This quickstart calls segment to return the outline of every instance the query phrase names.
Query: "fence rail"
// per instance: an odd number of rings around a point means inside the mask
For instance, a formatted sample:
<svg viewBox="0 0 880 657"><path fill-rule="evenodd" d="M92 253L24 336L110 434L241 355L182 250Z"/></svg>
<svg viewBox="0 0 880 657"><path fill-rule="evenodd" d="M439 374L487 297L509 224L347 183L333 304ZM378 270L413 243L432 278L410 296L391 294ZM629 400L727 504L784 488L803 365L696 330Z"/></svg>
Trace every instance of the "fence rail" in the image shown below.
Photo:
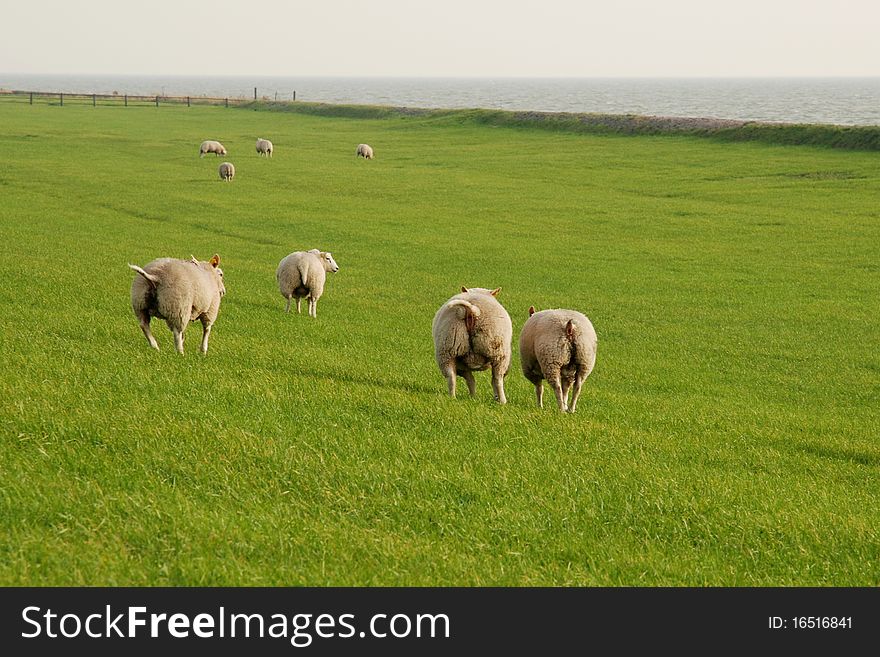
<svg viewBox="0 0 880 657"><path fill-rule="evenodd" d="M252 99L241 96L235 97L181 96L170 96L162 94L154 95L142 95L120 94L115 92L111 94L97 93L74 93L19 90L6 90L0 89L0 100L4 99L17 100L33 105L35 100L46 102L50 104L56 103L62 107L66 103L99 105L154 105L158 108L160 104L182 105L191 106L196 104L207 105L222 105L226 107L237 104L251 101ZM276 92L274 99L265 96L259 99L268 102L289 102L285 99L280 101ZM253 101L258 99L257 90L255 87ZM292 91L291 99L296 101L296 92Z"/></svg>

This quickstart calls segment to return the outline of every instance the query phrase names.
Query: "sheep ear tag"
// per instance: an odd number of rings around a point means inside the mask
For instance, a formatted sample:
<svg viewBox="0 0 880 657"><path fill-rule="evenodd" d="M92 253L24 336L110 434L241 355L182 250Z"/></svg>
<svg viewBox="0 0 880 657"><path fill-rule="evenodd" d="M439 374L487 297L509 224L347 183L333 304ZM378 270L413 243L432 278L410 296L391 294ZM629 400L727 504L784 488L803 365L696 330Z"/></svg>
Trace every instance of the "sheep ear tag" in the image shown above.
<svg viewBox="0 0 880 657"><path fill-rule="evenodd" d="M497 296L499 292L500 292L502 288L500 287L498 287L490 292L491 296Z"/></svg>
<svg viewBox="0 0 880 657"><path fill-rule="evenodd" d="M212 267L217 268L219 264L220 260L220 258L218 254L214 254L210 260L211 261L209 261Z"/></svg>

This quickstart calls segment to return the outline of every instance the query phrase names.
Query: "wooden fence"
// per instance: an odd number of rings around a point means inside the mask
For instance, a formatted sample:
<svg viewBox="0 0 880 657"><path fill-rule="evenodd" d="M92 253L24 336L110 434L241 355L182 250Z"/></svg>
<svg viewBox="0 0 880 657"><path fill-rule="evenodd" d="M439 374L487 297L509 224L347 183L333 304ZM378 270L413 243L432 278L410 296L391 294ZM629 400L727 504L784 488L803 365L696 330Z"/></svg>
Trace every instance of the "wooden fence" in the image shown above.
<svg viewBox="0 0 880 657"><path fill-rule="evenodd" d="M16 101L32 105L36 102L60 105L68 104L91 105L139 106L152 105L158 108L160 104L171 105L185 105L189 107L193 105L222 105L226 107L252 100L242 96L234 97L181 96L153 95L134 95L114 93L113 94L52 92L13 90L0 90L0 100ZM274 102L287 102L287 98L280 101L276 92ZM258 100L257 89L255 87L253 100ZM264 96L260 100L272 102L271 98ZM292 91L292 100L296 101L296 92Z"/></svg>

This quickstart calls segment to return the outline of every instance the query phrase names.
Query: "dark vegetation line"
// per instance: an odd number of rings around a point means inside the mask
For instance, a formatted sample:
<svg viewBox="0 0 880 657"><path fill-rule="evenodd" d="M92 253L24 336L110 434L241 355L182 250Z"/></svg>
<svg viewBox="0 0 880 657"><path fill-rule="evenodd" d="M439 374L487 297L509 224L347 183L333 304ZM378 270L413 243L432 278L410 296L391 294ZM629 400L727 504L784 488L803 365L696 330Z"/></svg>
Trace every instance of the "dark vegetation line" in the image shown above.
<svg viewBox="0 0 880 657"><path fill-rule="evenodd" d="M87 101L96 106L100 104L137 103L140 107L145 102L156 106L202 104L257 110L306 114L320 116L365 119L413 118L453 124L535 129L569 133L629 135L682 135L704 137L726 142L749 141L780 145L803 145L866 151L880 151L880 125L866 126L846 126L827 124L797 124L705 118L666 117L588 113L521 111L485 109L429 109L391 106L355 105L286 101L232 99L197 97L136 96L97 94L69 94L2 90L0 99L33 103L35 97L55 99L49 102L64 105L64 98L77 105Z"/></svg>
<svg viewBox="0 0 880 657"><path fill-rule="evenodd" d="M288 112L321 116L366 119L408 118L443 120L450 123L547 130L551 131L590 134L640 135L683 135L705 137L727 142L752 141L781 145L804 145L867 151L880 151L880 126L845 126L821 124L796 124L700 118L660 117L581 113L492 110L488 109L427 109L385 106L328 104L324 103L250 101L234 105L240 108L263 111Z"/></svg>

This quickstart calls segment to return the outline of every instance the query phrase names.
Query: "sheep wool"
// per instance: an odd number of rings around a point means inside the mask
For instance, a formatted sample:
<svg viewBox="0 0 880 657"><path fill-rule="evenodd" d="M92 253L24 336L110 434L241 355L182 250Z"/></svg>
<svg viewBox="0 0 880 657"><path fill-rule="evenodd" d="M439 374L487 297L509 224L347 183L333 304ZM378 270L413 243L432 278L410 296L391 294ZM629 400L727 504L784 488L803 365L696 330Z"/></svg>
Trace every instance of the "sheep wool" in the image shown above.
<svg viewBox="0 0 880 657"><path fill-rule="evenodd" d="M274 147L271 141L266 139L258 138L256 142L256 152L261 156L266 155L267 157L271 157L273 152Z"/></svg>
<svg viewBox="0 0 880 657"><path fill-rule="evenodd" d="M227 152L225 148L220 142L212 140L206 140L201 143L200 148L200 157L204 157L208 153L213 153L218 156L221 155L227 155Z"/></svg>
<svg viewBox="0 0 880 657"><path fill-rule="evenodd" d="M276 271L276 279L282 296L287 299L286 312L290 312L291 299L296 298L297 313L301 313L301 299L305 296L308 300L308 315L316 319L316 310L317 302L323 293L326 277L326 272L337 272L339 268L331 253L313 249L305 252L301 251L291 253L281 260Z"/></svg>
<svg viewBox="0 0 880 657"><path fill-rule="evenodd" d="M358 144L356 151L356 156L360 156L366 159L373 159L374 155L372 147L366 144Z"/></svg>
<svg viewBox="0 0 880 657"><path fill-rule="evenodd" d="M132 282L131 293L131 305L149 345L158 350L158 345L150 330L150 323L152 316L165 320L173 334L176 350L183 354L184 331L191 321L200 320L204 328L200 351L207 354L209 333L218 315L221 298L226 292L222 271L219 267L220 257L216 254L208 261L199 261L193 257L189 260L166 258L157 259L142 267L130 264L130 268L138 274Z"/></svg>
<svg viewBox="0 0 880 657"><path fill-rule="evenodd" d="M583 383L595 366L597 347L597 336L591 321L583 314L574 310L556 309L537 312L531 306L530 315L520 334L520 354L522 370L525 377L535 385L537 405L543 407L543 379L547 380L555 392L559 409L563 411L575 412ZM568 399L570 390L573 390L570 405Z"/></svg>
<svg viewBox="0 0 880 657"><path fill-rule="evenodd" d="M224 162L219 166L218 171L220 179L226 181L230 181L234 178L235 174L235 168L233 164L229 162Z"/></svg>
<svg viewBox="0 0 880 657"><path fill-rule="evenodd" d="M456 375L465 378L471 397L475 395L475 380L472 372L491 368L494 399L505 405L504 378L510 369L511 357L512 325L510 316L496 298L500 289L470 288L461 287L462 292L449 299L435 314L432 326L436 362L441 373L447 379L449 395L455 398L456 388Z"/></svg>

